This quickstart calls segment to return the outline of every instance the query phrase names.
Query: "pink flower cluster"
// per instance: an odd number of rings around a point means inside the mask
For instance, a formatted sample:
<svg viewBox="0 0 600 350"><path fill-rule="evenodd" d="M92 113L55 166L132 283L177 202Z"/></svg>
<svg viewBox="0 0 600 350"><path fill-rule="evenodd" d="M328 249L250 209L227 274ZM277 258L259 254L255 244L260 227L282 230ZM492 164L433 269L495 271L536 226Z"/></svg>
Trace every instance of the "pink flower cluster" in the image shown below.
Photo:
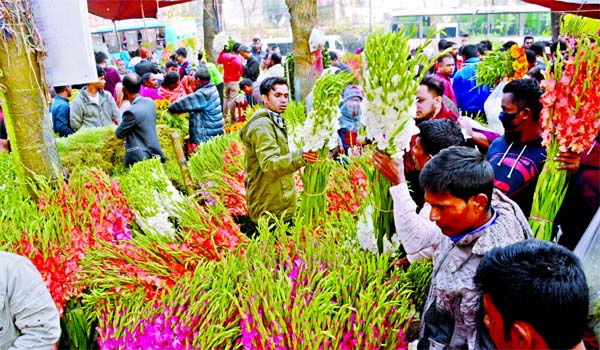
<svg viewBox="0 0 600 350"><path fill-rule="evenodd" d="M80 280L79 271L81 270L80 261L86 254L86 250L97 246L98 241L113 242L131 239L131 232L128 225L133 216L117 183L109 180L96 173L91 173L91 179L83 185L64 183L56 189L52 189L48 192L39 193L40 197L38 208L42 214L52 218L59 217L56 237L43 237L24 232L20 241L12 244L11 251L28 257L40 272L61 315L68 301L82 293L83 286L76 283Z"/></svg>
<svg viewBox="0 0 600 350"><path fill-rule="evenodd" d="M135 326L126 326L122 329L117 325L107 324L106 319L101 317L99 320L100 326L96 328L99 333L98 344L101 350L112 350L117 349L124 350L143 349L168 350L189 349L193 340L197 335L199 316L195 315L185 306L181 306L171 307L160 302L151 309L158 310L162 310L162 312L152 312L146 317L140 317Z"/></svg>
<svg viewBox="0 0 600 350"><path fill-rule="evenodd" d="M543 106L540 119L543 130L543 144L548 147L554 138L558 143L560 151L564 152L569 150L578 153L589 150L600 129L600 119L598 115L598 106L600 102L600 76L598 72L600 65L600 58L598 54L598 48L580 46L580 50L574 56L563 62L562 76L556 77L555 73L550 73L547 79L541 82L545 91L541 99ZM594 50L597 54L590 55L586 50Z"/></svg>

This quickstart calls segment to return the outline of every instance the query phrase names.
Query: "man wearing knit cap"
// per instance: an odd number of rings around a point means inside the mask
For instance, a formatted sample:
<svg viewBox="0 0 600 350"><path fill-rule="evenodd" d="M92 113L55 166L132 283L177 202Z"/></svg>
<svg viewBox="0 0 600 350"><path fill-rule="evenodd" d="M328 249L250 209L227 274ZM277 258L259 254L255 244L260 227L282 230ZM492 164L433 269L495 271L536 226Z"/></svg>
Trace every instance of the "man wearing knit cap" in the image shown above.
<svg viewBox="0 0 600 350"><path fill-rule="evenodd" d="M247 61L243 69L243 77L249 79L253 82L257 81L260 71L260 63L251 53L249 48L243 44L239 48L239 54Z"/></svg>
<svg viewBox="0 0 600 350"><path fill-rule="evenodd" d="M347 154L350 147L364 143L364 139L358 141L358 132L360 128L360 118L362 114L361 103L364 97L364 94L360 87L353 85L345 88L342 95L343 101L340 110L341 114L338 120L339 124L338 134L340 137L345 153Z"/></svg>

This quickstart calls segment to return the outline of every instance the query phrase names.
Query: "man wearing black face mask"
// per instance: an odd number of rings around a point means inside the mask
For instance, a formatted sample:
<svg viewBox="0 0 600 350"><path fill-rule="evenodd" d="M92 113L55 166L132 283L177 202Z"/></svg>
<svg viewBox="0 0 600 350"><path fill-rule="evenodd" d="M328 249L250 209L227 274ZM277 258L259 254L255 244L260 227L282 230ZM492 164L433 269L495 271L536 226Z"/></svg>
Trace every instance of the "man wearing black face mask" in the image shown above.
<svg viewBox="0 0 600 350"><path fill-rule="evenodd" d="M494 168L495 187L502 191L518 204L527 218L530 213L537 180L547 156L545 148L542 144L542 130L539 122L539 118L542 107L540 98L543 93L536 80L531 79L518 79L507 84L503 90L503 95L501 103L503 112L499 115L506 133L490 145L486 158ZM579 156L569 152L562 152L557 159L565 164L558 169L564 169L576 172L579 165Z"/></svg>

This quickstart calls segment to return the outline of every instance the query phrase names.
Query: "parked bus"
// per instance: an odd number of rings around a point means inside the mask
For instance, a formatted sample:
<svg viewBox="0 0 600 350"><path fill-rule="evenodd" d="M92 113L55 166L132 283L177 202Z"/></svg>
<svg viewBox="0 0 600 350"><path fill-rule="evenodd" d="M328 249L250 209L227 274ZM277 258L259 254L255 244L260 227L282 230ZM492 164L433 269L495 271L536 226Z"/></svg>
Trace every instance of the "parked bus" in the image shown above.
<svg viewBox="0 0 600 350"><path fill-rule="evenodd" d="M168 44L172 44L176 48L180 46L181 42L187 39L195 38L197 33L196 22L193 17L168 20L146 20L145 22L140 20L130 21L123 21L117 25L117 29L121 45L126 46L126 50L133 51L139 48L142 42L151 44L151 50L160 53ZM93 43L106 45L111 55L117 58L120 51L119 44L115 36L114 26L104 26L91 29Z"/></svg>
<svg viewBox="0 0 600 350"><path fill-rule="evenodd" d="M419 41L427 37L430 33L441 30L434 38L438 39L447 38L455 41L463 34L485 38L492 38L496 37L504 39L521 40L524 35L531 35L537 38L550 35L550 10L544 7L533 5L523 5L521 6L496 6L453 8L436 8L403 10L391 12L389 30L396 32L402 28L408 33L412 33L413 41Z"/></svg>
<svg viewBox="0 0 600 350"><path fill-rule="evenodd" d="M278 46L283 57L292 51L292 36L287 37L281 37L267 38L263 39L263 46L271 48L274 46ZM341 36L337 35L325 35L325 46L329 51L333 50L343 55L345 52L345 48Z"/></svg>

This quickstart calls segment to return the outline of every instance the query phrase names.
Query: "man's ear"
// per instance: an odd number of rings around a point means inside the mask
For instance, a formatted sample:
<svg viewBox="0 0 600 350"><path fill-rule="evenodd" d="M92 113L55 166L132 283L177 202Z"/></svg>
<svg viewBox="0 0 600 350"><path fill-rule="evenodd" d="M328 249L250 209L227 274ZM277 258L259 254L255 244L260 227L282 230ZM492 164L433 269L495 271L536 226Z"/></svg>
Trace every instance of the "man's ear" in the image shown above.
<svg viewBox="0 0 600 350"><path fill-rule="evenodd" d="M544 340L534 328L531 324L523 321L515 321L512 325L510 331L510 335L512 343L514 348L523 349L546 349L548 348Z"/></svg>
<svg viewBox="0 0 600 350"><path fill-rule="evenodd" d="M518 125L522 123L526 120L528 120L532 118L532 112L530 108L524 107L520 113L515 120L514 124Z"/></svg>
<svg viewBox="0 0 600 350"><path fill-rule="evenodd" d="M483 194L482 192L471 197L469 200L475 207L476 208L481 211L484 211L486 207L487 207L490 200L487 195Z"/></svg>

